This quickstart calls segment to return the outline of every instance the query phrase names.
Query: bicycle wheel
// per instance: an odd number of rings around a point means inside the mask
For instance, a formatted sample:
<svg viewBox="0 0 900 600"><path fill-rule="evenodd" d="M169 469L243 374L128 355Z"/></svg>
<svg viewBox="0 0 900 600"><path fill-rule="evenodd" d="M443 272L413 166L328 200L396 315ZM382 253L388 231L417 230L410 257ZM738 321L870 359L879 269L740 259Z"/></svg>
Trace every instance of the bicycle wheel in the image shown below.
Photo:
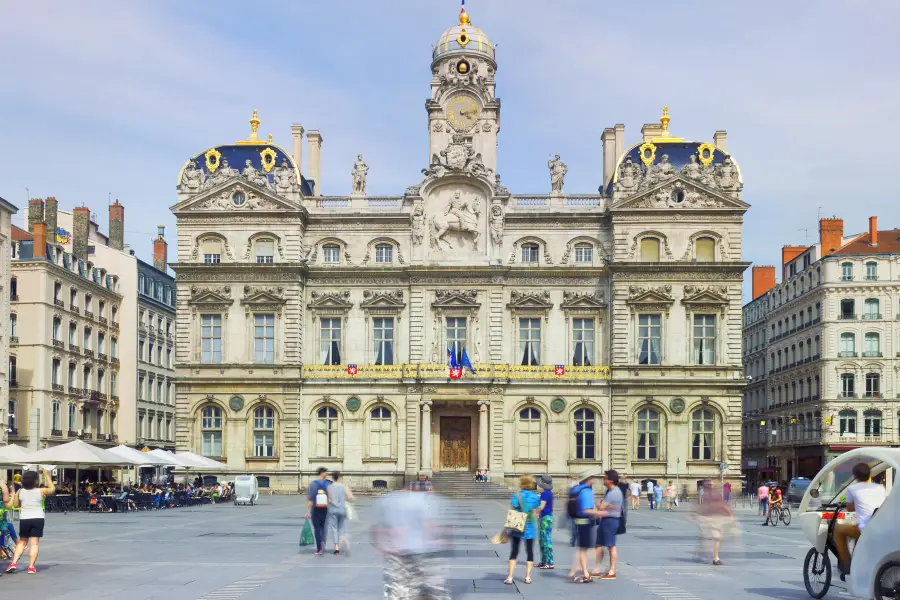
<svg viewBox="0 0 900 600"><path fill-rule="evenodd" d="M781 511L777 506L773 506L770 510L769 515L769 522L771 526L777 526L779 521L781 517Z"/></svg>
<svg viewBox="0 0 900 600"><path fill-rule="evenodd" d="M4 535L3 540L2 547L0 547L0 551L4 552L7 558L11 561L14 556L16 544L11 535L6 534L8 535Z"/></svg>
<svg viewBox="0 0 900 600"><path fill-rule="evenodd" d="M815 548L811 548L807 554L804 563L804 583L807 591L812 598L819 599L823 598L827 593L830 587L832 572L830 560L827 551L824 553L819 553Z"/></svg>
<svg viewBox="0 0 900 600"><path fill-rule="evenodd" d="M895 600L900 599L900 561L889 561L880 567L875 578L875 600Z"/></svg>
<svg viewBox="0 0 900 600"><path fill-rule="evenodd" d="M789 507L784 507L781 512L781 520L785 526L789 526L791 522L792 516Z"/></svg>

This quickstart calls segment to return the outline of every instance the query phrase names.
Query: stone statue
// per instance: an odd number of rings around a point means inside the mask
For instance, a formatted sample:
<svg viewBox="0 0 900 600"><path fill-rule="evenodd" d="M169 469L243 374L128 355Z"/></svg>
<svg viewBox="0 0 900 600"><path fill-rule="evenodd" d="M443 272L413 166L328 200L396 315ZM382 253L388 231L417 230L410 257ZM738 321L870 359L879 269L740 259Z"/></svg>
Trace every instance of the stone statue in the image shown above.
<svg viewBox="0 0 900 600"><path fill-rule="evenodd" d="M443 249L441 242L446 243L449 249L454 248L449 242L443 239L448 232L455 231L466 234L473 234L474 249L478 251L478 245L481 234L479 230L477 214L470 207L468 202L462 199L460 192L456 191L443 215L437 214L432 217L432 245L439 249Z"/></svg>
<svg viewBox="0 0 900 600"><path fill-rule="evenodd" d="M718 167L716 170L716 179L720 187L725 190L736 190L739 186L739 180L736 168L731 158L727 157Z"/></svg>
<svg viewBox="0 0 900 600"><path fill-rule="evenodd" d="M667 154L663 154L659 162L656 166L657 173L660 179L670 177L676 174L676 170L674 166L669 161L669 157Z"/></svg>
<svg viewBox="0 0 900 600"><path fill-rule="evenodd" d="M498 247L502 245L504 221L504 216L502 207L498 204L496 204L491 207L490 216L490 231L492 242Z"/></svg>
<svg viewBox="0 0 900 600"><path fill-rule="evenodd" d="M280 193L286 193L292 191L294 187L297 183L294 169L290 167L286 158L282 162L281 166L275 169L274 176L276 190Z"/></svg>
<svg viewBox="0 0 900 600"><path fill-rule="evenodd" d="M191 193L198 192L201 188L204 181L204 175L202 170L197 168L196 162L194 160L190 160L184 170L181 185L181 191L184 192Z"/></svg>
<svg viewBox="0 0 900 600"><path fill-rule="evenodd" d="M495 178L494 191L496 195L509 195L509 189L501 183L501 177L499 173L495 173Z"/></svg>
<svg viewBox="0 0 900 600"><path fill-rule="evenodd" d="M692 154L689 159L689 163L682 167L681 172L687 178L697 181L701 179L703 175L701 165L698 163L696 154Z"/></svg>
<svg viewBox="0 0 900 600"><path fill-rule="evenodd" d="M239 174L237 170L229 166L228 159L226 158L222 158L221 164L214 174L222 180L237 177Z"/></svg>
<svg viewBox="0 0 900 600"><path fill-rule="evenodd" d="M489 175L489 169L484 164L481 153L477 153L472 160L470 160L465 169L470 175L476 177Z"/></svg>
<svg viewBox="0 0 900 600"><path fill-rule="evenodd" d="M629 155L619 167L618 179L617 183L619 188L624 190L628 190L636 188L640 180L641 171L639 166L635 164Z"/></svg>
<svg viewBox="0 0 900 600"><path fill-rule="evenodd" d="M429 168L421 170L425 177L425 181L427 181L443 177L446 173L446 168L442 163L439 154L433 154Z"/></svg>
<svg viewBox="0 0 900 600"><path fill-rule="evenodd" d="M566 165L560 159L560 154L556 153L554 160L548 161L548 166L550 170L551 184L551 193L561 195L563 192L564 182L564 178L568 170Z"/></svg>
<svg viewBox="0 0 900 600"><path fill-rule="evenodd" d="M412 242L414 246L418 246L423 243L425 232L425 226L426 220L423 206L418 203L415 207L411 216L412 238Z"/></svg>
<svg viewBox="0 0 900 600"><path fill-rule="evenodd" d="M363 160L362 154L358 154L357 159L351 171L352 183L352 194L365 195L366 191L366 178L369 167Z"/></svg>
<svg viewBox="0 0 900 600"><path fill-rule="evenodd" d="M254 185L262 187L268 187L269 183L267 176L254 167L253 167L251 159L247 159L245 162L245 166L241 174L248 182Z"/></svg>

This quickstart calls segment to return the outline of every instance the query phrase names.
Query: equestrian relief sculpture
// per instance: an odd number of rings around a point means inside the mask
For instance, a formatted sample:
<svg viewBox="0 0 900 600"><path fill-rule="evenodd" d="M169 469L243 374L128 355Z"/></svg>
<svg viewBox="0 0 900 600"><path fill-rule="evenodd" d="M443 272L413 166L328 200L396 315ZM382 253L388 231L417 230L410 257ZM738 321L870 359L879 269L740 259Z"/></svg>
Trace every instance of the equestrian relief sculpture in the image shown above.
<svg viewBox="0 0 900 600"><path fill-rule="evenodd" d="M444 236L449 232L457 232L466 236L471 235L473 239L474 250L478 251L481 234L479 227L480 208L478 199L474 198L472 202L462 199L460 192L455 191L445 212L436 214L431 219L432 234L431 241L432 247L443 250L445 244L447 249L454 249L453 245Z"/></svg>

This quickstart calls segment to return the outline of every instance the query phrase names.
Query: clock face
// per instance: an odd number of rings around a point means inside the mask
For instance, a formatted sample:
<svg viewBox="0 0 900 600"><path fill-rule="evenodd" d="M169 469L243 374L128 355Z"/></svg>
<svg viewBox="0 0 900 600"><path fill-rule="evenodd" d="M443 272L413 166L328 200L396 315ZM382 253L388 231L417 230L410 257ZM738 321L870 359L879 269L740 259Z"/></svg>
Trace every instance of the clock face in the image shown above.
<svg viewBox="0 0 900 600"><path fill-rule="evenodd" d="M446 107L447 118L449 123L456 129L463 131L470 129L477 122L480 111L478 103L472 98L467 96L457 96L450 99Z"/></svg>

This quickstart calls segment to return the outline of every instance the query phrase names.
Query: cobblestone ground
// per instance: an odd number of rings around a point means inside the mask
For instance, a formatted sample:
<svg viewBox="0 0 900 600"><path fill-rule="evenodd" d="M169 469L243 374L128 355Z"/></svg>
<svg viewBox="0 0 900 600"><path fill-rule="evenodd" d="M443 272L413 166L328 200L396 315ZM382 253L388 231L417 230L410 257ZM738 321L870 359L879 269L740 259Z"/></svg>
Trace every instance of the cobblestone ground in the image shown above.
<svg viewBox="0 0 900 600"><path fill-rule="evenodd" d="M372 500L358 501L360 520L351 522L352 555L312 557L310 549L298 549L303 507L299 497L263 497L259 506L218 505L131 514L85 514L49 515L36 576L22 573L0 577L3 598L102 599L215 599L381 598L381 559L369 545L366 519ZM487 600L491 598L593 598L611 592L618 598L662 598L670 600L760 598L800 600L808 597L802 584L802 560L808 548L797 527L762 528L752 508L737 509L742 535L726 544L720 555L726 566L713 567L709 555L698 561L696 528L688 521L689 508L673 513L643 509L630 513L627 535L619 537L620 561L618 580L578 586L565 580L572 556L566 530L554 532L557 567L555 571L535 571L533 585L523 585L524 565L518 570L516 585L503 585L508 548L491 545L489 539L502 522L506 509L502 502L451 500L444 516L454 548L444 564L453 598ZM842 596L842 588L832 587L830 597Z"/></svg>

